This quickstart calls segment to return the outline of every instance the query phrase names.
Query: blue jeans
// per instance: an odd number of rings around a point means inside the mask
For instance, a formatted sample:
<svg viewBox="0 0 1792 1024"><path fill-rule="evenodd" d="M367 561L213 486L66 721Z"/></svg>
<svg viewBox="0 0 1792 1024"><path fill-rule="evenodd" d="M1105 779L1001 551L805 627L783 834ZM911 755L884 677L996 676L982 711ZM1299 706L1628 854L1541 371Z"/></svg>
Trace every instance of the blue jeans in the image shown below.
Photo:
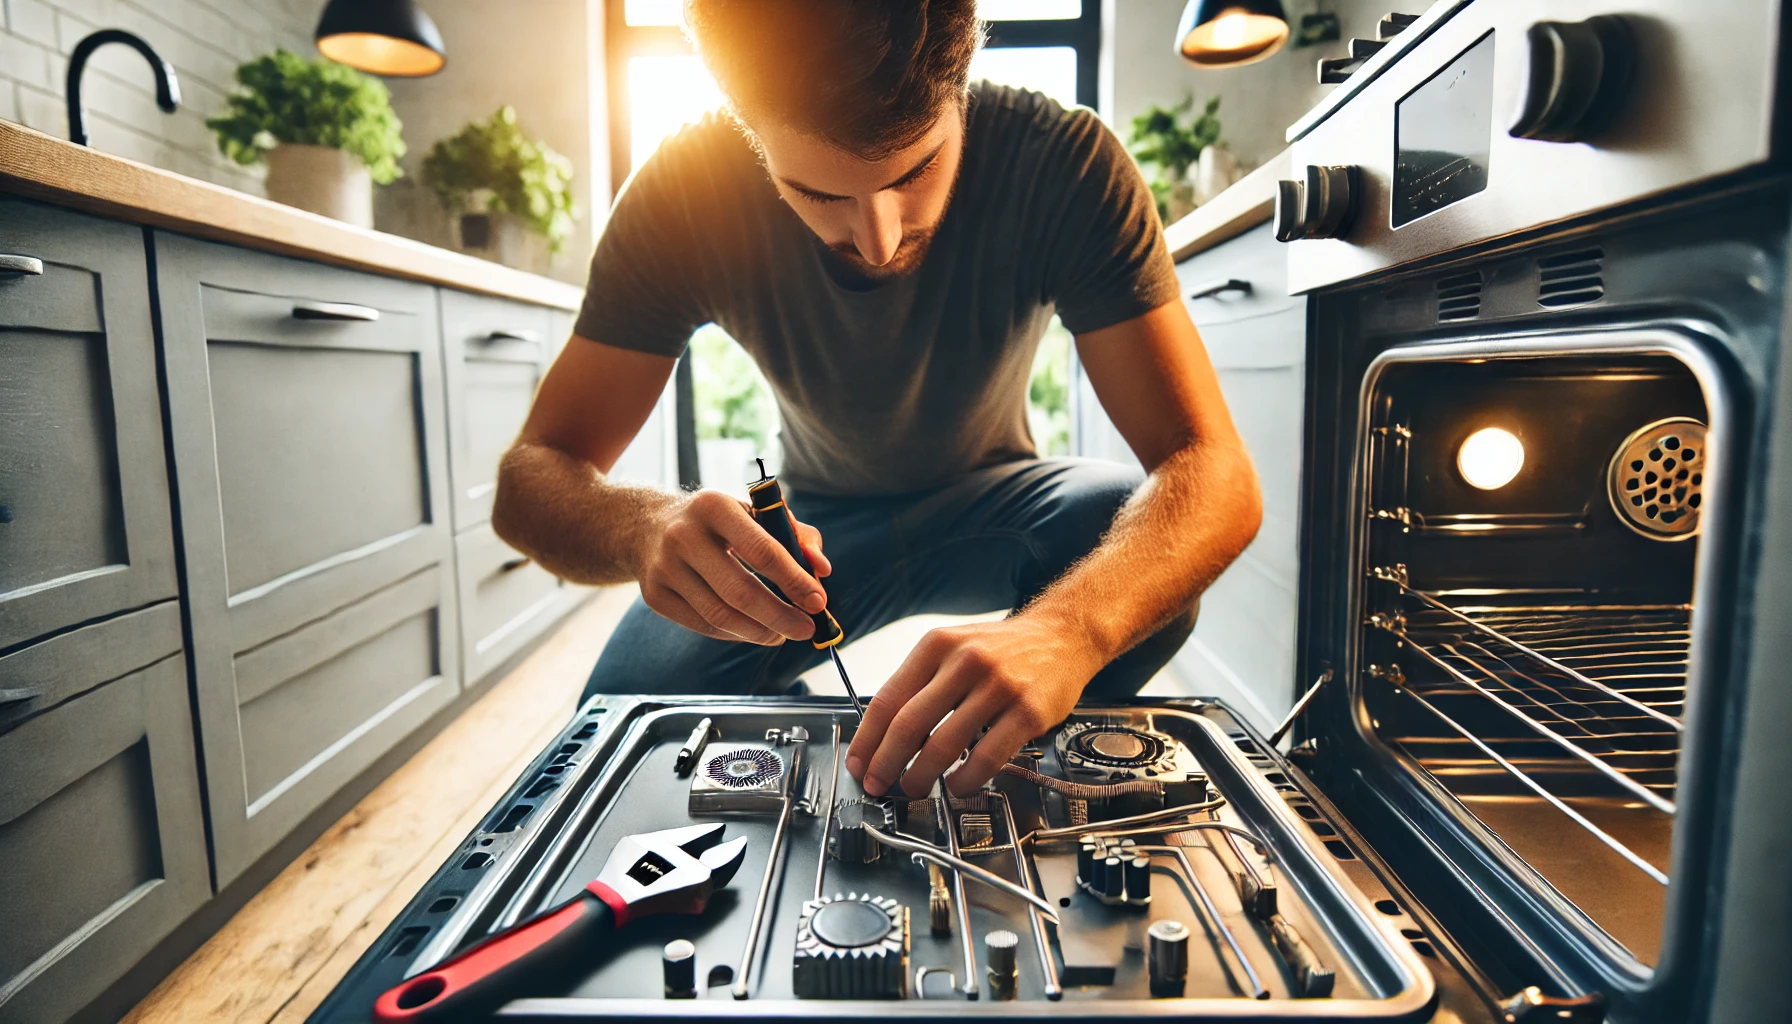
<svg viewBox="0 0 1792 1024"><path fill-rule="evenodd" d="M937 491L890 497L825 497L786 492L792 513L821 532L833 573L823 581L833 611L849 641L897 620L921 613L968 614L1020 608L1097 545L1117 512L1141 481L1138 471L1113 463L1087 459L1053 458L1009 462L977 471ZM583 694L784 694L802 673L829 659L807 642L792 641L776 647L718 640L695 633L658 615L637 598L604 648ZM1196 609L1190 609L1102 670L1084 691L1086 700L1110 699L1134 694L1172 657L1193 630Z"/></svg>

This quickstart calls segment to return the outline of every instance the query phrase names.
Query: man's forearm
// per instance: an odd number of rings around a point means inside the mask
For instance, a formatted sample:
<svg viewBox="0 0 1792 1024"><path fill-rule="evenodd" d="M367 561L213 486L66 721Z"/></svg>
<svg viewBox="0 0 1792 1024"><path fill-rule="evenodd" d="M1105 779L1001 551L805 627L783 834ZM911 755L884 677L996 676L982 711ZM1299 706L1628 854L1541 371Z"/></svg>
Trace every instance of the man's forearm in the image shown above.
<svg viewBox="0 0 1792 1024"><path fill-rule="evenodd" d="M1241 448L1193 442L1160 463L1118 514L1104 540L1031 603L1022 613L1054 623L1091 644L1103 663L1121 655L1186 609L1253 539L1261 520L1261 500L1255 473Z"/></svg>
<svg viewBox="0 0 1792 1024"><path fill-rule="evenodd" d="M678 496L650 488L613 484L591 463L544 444L521 441L508 451L501 462L491 525L500 537L557 576L580 584L613 584L638 580L641 573L640 557L650 532L666 511L681 501Z"/></svg>

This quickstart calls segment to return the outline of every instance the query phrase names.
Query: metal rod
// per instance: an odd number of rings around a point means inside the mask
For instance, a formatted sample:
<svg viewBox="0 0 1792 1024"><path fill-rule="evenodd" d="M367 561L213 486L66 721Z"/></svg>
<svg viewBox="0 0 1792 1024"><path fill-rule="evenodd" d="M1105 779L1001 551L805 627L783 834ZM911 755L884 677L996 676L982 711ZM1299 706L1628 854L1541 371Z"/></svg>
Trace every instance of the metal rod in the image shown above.
<svg viewBox="0 0 1792 1024"><path fill-rule="evenodd" d="M849 678L837 645L828 647L828 649L841 681L851 701L860 724L862 725L864 716L863 704Z"/></svg>
<svg viewBox="0 0 1792 1024"><path fill-rule="evenodd" d="M952 876L952 891L958 917L964 974L961 990L967 1000L979 999L975 945L963 875L954 869ZM954 857L960 857L960 846L951 808L950 796L942 780L936 780L935 789L938 794L936 812L945 834L947 851Z"/></svg>
<svg viewBox="0 0 1792 1024"><path fill-rule="evenodd" d="M1298 719L1306 710L1323 686L1333 678L1333 669L1327 668L1315 681L1295 704L1268 738L1269 745L1275 747Z"/></svg>
<svg viewBox="0 0 1792 1024"><path fill-rule="evenodd" d="M1051 1001L1061 1000L1063 993L1055 962L1038 911L1029 905L1028 917L1037 956L1042 974L1045 995ZM1031 871L1021 844L1009 798L1005 792L998 792L1003 808L1005 825L1010 841L1008 845L1013 850L1017 872L1023 885L1031 891L1036 891Z"/></svg>
<svg viewBox="0 0 1792 1024"><path fill-rule="evenodd" d="M1645 787L1635 782L1597 756L1585 750L1566 737L1539 722L1504 700L1457 668L1438 656L1422 643L1410 642L1409 646L1426 659L1510 714L1524 725L1550 740L1647 804L1670 815L1676 813L1676 806ZM1479 745L1488 750L1478 738L1470 737ZM1417 694L1409 689L1402 689L1408 693L1417 698ZM1433 707L1430 702L1421 700L1428 707ZM1455 726L1467 736L1467 730Z"/></svg>
<svg viewBox="0 0 1792 1024"><path fill-rule="evenodd" d="M1262 1000L1270 997L1231 929L1221 919L1218 909L1199 880L1183 848L1171 846L1136 846L1133 850L1158 855L1170 855L1176 858L1198 902L1198 907L1211 921L1218 934L1236 957L1252 987L1252 998Z"/></svg>
<svg viewBox="0 0 1792 1024"><path fill-rule="evenodd" d="M1684 725L1679 720L1664 714L1533 649L1463 614L1423 592L1401 583L1401 589L1456 620L1511 646L1577 681L1594 688L1679 731L1683 731Z"/></svg>
<svg viewBox="0 0 1792 1024"><path fill-rule="evenodd" d="M1427 709L1547 802L1579 824L1615 852L1663 886L1669 883L1669 877L1643 859L1553 794L1497 753L1477 736L1451 718L1440 709L1411 690L1401 690Z"/></svg>
<svg viewBox="0 0 1792 1024"><path fill-rule="evenodd" d="M1224 797L1216 797L1212 800L1194 804L1182 805L1091 824L1051 829L1038 829L1025 836L1023 840L1041 841L1082 835L1114 828L1157 821L1164 818L1203 812L1225 805Z"/></svg>
<svg viewBox="0 0 1792 1024"><path fill-rule="evenodd" d="M1059 923L1058 914L1049 902L1030 890L1022 888L1004 878L935 846L906 836L894 835L865 824L863 828L878 842L892 849L913 854L921 858L964 873L966 877L1019 898L1039 908L1042 914L1055 924Z"/></svg>
<svg viewBox="0 0 1792 1024"><path fill-rule="evenodd" d="M790 774L786 784L783 803L768 853L767 863L749 923L747 938L732 990L733 999L740 1000L748 999L750 974L755 960L767 906L774 878L779 872L783 847L796 800L795 795L800 774L803 751L807 743L797 742L791 756Z"/></svg>
<svg viewBox="0 0 1792 1024"><path fill-rule="evenodd" d="M822 819L822 829L813 897L819 900L824 894L825 873L828 861L828 842L832 828L841 761L841 727L836 719L832 724L832 734L833 766Z"/></svg>

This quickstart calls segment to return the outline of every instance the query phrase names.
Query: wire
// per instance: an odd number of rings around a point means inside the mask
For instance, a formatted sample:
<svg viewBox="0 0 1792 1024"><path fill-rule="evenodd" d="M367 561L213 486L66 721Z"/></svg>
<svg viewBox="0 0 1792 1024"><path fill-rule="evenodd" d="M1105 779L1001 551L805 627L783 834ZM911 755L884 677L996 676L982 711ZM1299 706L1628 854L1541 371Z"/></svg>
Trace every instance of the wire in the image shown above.
<svg viewBox="0 0 1792 1024"><path fill-rule="evenodd" d="M1000 774L1022 779L1072 798L1090 800L1102 800L1131 795L1162 796L1164 791L1162 783L1151 780L1133 780L1103 784L1091 784L1070 782L1046 776L1011 762L1001 766Z"/></svg>

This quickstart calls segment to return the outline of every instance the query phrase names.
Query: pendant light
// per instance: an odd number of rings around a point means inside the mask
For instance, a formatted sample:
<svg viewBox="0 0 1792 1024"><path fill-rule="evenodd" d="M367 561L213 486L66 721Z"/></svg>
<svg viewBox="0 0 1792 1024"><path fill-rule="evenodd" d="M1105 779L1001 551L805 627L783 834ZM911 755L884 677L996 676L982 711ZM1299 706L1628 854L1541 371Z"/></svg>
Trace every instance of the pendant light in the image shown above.
<svg viewBox="0 0 1792 1024"><path fill-rule="evenodd" d="M330 0L319 21L315 38L319 52L327 58L368 73L396 77L424 77L438 72L445 64L445 47L434 21L412 0Z"/></svg>
<svg viewBox="0 0 1792 1024"><path fill-rule="evenodd" d="M1187 61L1199 67L1210 68L1241 66L1264 59L1278 51L1288 39L1290 29L1280 0L1188 0L1177 33L1177 52Z"/></svg>

